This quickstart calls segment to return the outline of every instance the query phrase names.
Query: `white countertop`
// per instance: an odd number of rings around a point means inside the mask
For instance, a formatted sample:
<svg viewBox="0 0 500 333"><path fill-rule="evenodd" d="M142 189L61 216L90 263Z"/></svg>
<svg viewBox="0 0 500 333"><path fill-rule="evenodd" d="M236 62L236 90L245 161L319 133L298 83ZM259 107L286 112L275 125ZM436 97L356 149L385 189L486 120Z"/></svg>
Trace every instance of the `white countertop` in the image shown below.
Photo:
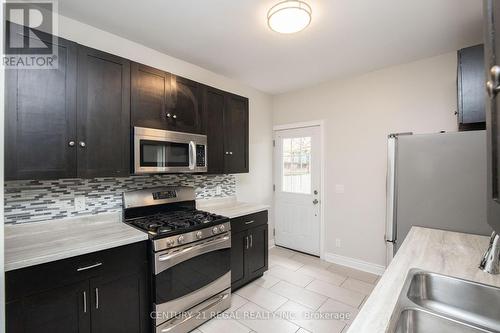
<svg viewBox="0 0 500 333"><path fill-rule="evenodd" d="M17 269L99 251L148 239L148 235L121 222L121 213L107 213L92 216L40 222L9 225L5 225L5 271Z"/></svg>
<svg viewBox="0 0 500 333"><path fill-rule="evenodd" d="M216 214L224 216L231 218L234 218L258 212L270 209L268 205L252 203L237 201L236 197L227 197L225 198L211 199L207 199L197 200L196 203L197 209L204 210Z"/></svg>
<svg viewBox="0 0 500 333"><path fill-rule="evenodd" d="M409 270L413 267L433 272L500 287L500 275L491 275L478 269L479 262L487 247L489 241L488 237L417 227L413 227L393 260L350 327L347 333L382 333L387 331L388 325Z"/></svg>

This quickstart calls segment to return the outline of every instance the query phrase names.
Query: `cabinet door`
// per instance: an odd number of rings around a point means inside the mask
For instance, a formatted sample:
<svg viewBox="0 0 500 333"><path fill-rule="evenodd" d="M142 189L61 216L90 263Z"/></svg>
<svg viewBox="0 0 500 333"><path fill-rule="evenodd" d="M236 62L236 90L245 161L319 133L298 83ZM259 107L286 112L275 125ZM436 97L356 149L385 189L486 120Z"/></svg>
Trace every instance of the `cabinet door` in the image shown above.
<svg viewBox="0 0 500 333"><path fill-rule="evenodd" d="M130 126L130 64L128 60L96 50L80 46L78 58L78 99L77 103L78 145L78 177L127 176L130 171Z"/></svg>
<svg viewBox="0 0 500 333"><path fill-rule="evenodd" d="M75 141L76 85L76 63L77 57L76 44L57 37L56 44L59 53L57 69L12 69L6 70L5 101L6 122L5 131L5 176L7 180L26 179L52 179L76 177L76 148L69 143ZM41 38L47 42L52 41L52 36L40 34ZM18 38L30 38L18 34Z"/></svg>
<svg viewBox="0 0 500 333"><path fill-rule="evenodd" d="M268 266L268 225L266 224L248 230L249 244L249 248L247 252L248 275L248 279L252 279L263 274L263 272L267 270Z"/></svg>
<svg viewBox="0 0 500 333"><path fill-rule="evenodd" d="M249 138L248 134L249 128L248 99L243 97L230 94L227 94L224 114L224 132L225 136L224 143L225 154L224 157L225 173L245 173L249 171L249 165L248 161L249 157Z"/></svg>
<svg viewBox="0 0 500 333"><path fill-rule="evenodd" d="M498 234L500 231L500 129L500 96L493 91L490 91L487 103L487 145L488 149L487 160L487 167L488 195L487 199L488 213L488 223ZM499 58L500 54L500 2L493 0L487 0L485 3L485 13L486 27L485 32L485 54L486 52L485 71L488 76L487 78L492 88L500 86L500 79L495 74L497 71L495 66L500 66Z"/></svg>
<svg viewBox="0 0 500 333"><path fill-rule="evenodd" d="M163 129L167 129L166 102L167 99L166 94L170 89L170 74L160 70L151 67L136 63L132 63L131 68L131 103L132 125L141 127Z"/></svg>
<svg viewBox="0 0 500 333"><path fill-rule="evenodd" d="M132 333L146 332L148 328L148 314L147 293L145 279L145 270L134 274L92 279L90 284L90 288L92 301L92 333L107 333L111 332Z"/></svg>
<svg viewBox="0 0 500 333"><path fill-rule="evenodd" d="M208 173L219 174L224 173L224 134L223 117L225 98L225 93L216 89L206 86L204 96L204 104L206 124L207 144L207 153Z"/></svg>
<svg viewBox="0 0 500 333"><path fill-rule="evenodd" d="M231 257L231 286L233 290L243 285L246 281L246 269L245 254L248 244L247 231L232 234Z"/></svg>
<svg viewBox="0 0 500 333"><path fill-rule="evenodd" d="M10 333L85 333L90 332L90 302L89 287L88 280L84 282L78 283L32 295L6 304L6 331Z"/></svg>
<svg viewBox="0 0 500 333"><path fill-rule="evenodd" d="M201 89L203 87L199 83L171 74L170 79L170 89L167 95L167 109L168 127L170 130L193 133L202 133L202 124Z"/></svg>
<svg viewBox="0 0 500 333"><path fill-rule="evenodd" d="M485 108L486 92L484 88L485 81L484 58L484 49L482 44L458 50L458 104L459 126L461 130L475 129L485 129Z"/></svg>

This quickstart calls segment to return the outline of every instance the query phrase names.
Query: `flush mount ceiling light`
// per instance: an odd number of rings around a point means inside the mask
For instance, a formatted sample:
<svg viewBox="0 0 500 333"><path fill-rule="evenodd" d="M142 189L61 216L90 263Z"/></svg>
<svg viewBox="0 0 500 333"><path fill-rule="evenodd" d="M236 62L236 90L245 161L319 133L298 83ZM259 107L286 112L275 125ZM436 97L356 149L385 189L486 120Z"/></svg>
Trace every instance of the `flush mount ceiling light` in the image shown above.
<svg viewBox="0 0 500 333"><path fill-rule="evenodd" d="M267 18L269 27L274 31L285 34L289 34L298 32L306 28L310 24L312 11L310 6L303 1L295 0L287 0L278 3L271 8L268 12Z"/></svg>

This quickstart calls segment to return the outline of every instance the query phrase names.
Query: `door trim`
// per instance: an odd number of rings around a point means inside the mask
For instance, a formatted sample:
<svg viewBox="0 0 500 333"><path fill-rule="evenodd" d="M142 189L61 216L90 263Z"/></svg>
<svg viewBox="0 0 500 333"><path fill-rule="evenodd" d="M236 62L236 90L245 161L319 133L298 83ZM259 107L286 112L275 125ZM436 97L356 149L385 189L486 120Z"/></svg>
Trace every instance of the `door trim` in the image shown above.
<svg viewBox="0 0 500 333"><path fill-rule="evenodd" d="M275 135L276 131L310 127L314 127L318 126L320 130L321 153L320 160L320 189L321 193L320 222L320 258L325 260L325 223L324 204L327 198L325 188L326 181L325 166L325 157L326 147L325 132L324 130L326 121L322 119L310 121L282 124L273 126L273 140L275 140ZM275 155L275 151L273 148L273 184L276 184ZM275 205L274 200L275 192L273 192L273 206ZM276 214L276 209L273 207L274 215ZM273 236L273 245L274 243L274 234ZM276 220L275 215L274 217L274 222Z"/></svg>

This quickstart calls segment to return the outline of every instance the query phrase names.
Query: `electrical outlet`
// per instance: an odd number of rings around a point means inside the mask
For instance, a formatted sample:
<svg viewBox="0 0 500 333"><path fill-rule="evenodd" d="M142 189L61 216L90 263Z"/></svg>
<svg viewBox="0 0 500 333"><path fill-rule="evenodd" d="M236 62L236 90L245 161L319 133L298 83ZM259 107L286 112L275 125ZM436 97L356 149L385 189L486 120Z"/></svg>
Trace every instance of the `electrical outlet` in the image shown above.
<svg viewBox="0 0 500 333"><path fill-rule="evenodd" d="M342 247L341 246L341 240L338 238L336 238L335 241L335 246L338 248Z"/></svg>
<svg viewBox="0 0 500 333"><path fill-rule="evenodd" d="M217 185L216 188L216 195L221 195L222 193L222 189L220 185Z"/></svg>
<svg viewBox="0 0 500 333"><path fill-rule="evenodd" d="M77 196L75 196L74 201L74 207L75 211L82 211L86 209L86 200L85 196L81 195Z"/></svg>

